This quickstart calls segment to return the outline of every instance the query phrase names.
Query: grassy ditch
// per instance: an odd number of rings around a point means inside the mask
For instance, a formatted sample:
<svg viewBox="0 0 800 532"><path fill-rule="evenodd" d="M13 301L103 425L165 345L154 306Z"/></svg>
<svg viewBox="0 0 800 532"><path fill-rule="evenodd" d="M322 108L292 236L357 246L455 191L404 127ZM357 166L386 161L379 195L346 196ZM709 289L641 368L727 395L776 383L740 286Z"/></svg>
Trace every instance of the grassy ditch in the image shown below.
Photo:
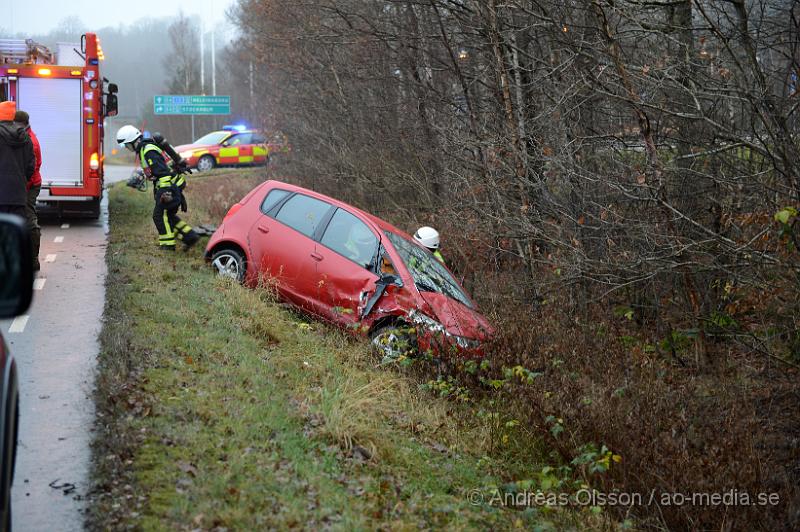
<svg viewBox="0 0 800 532"><path fill-rule="evenodd" d="M474 489L485 495L507 479L496 475L499 462L485 459L485 444L492 440L491 426L468 407L420 388L413 375L380 367L365 345L283 309L266 290L253 291L214 278L202 260L199 247L188 253L162 254L155 249L156 236L150 220L151 196L119 185L111 190L106 309L96 393L98 421L93 451L95 485L88 522L91 529L260 530L270 528L436 528L580 527L609 525L594 513L548 508L510 509L491 504L471 504ZM244 172L228 171L194 179L190 196L189 223L218 220L219 205L233 197L229 189L259 179ZM521 466L517 455L515 468L535 468L538 456Z"/></svg>

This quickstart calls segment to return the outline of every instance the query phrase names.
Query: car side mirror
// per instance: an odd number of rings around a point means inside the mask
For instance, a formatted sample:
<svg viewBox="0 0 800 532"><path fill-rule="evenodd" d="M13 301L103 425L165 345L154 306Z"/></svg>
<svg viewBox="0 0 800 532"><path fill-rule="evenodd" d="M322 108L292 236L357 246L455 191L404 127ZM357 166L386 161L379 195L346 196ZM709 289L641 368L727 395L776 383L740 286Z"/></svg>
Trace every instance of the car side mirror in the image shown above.
<svg viewBox="0 0 800 532"><path fill-rule="evenodd" d="M403 287L403 283L399 276L391 274L384 273L376 282L376 284L380 284L385 286L389 286L393 285L399 287Z"/></svg>
<svg viewBox="0 0 800 532"><path fill-rule="evenodd" d="M33 258L30 237L23 220L19 217L0 213L0 318L8 318L16 316L26 311L30 304L32 298L33 272Z"/></svg>
<svg viewBox="0 0 800 532"><path fill-rule="evenodd" d="M118 92L118 88L117 84L113 83L110 83L108 86L108 93L112 94L116 94Z"/></svg>

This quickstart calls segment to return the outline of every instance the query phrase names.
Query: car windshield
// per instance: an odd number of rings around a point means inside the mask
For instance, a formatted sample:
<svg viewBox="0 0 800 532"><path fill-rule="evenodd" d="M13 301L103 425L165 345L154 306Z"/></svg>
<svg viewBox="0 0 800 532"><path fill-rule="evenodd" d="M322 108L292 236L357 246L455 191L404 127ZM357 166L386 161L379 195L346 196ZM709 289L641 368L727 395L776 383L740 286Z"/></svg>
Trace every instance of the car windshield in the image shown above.
<svg viewBox="0 0 800 532"><path fill-rule="evenodd" d="M227 132L212 132L202 137L194 142L194 144L205 145L214 145L218 144L228 136L231 134Z"/></svg>
<svg viewBox="0 0 800 532"><path fill-rule="evenodd" d="M424 292L433 292L443 294L470 308L474 307L450 272L428 251L399 235L386 231L387 236L399 254L409 271L418 289Z"/></svg>

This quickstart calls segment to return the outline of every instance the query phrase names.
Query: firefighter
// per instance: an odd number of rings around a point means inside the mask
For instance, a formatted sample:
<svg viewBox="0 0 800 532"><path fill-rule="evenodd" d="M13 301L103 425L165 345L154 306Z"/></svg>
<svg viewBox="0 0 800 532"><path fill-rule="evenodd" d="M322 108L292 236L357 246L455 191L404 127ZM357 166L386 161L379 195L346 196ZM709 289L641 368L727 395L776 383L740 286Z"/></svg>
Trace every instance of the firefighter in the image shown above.
<svg viewBox="0 0 800 532"><path fill-rule="evenodd" d="M185 179L182 174L170 168L164 156L164 152L152 138L144 137L138 129L130 124L119 129L117 136L118 144L138 154L145 176L153 181L155 205L153 213L153 220L159 234L159 245L161 250L175 250L176 238L182 240L186 250L199 240L199 235L176 215L180 206L184 212L187 210L183 190L185 186ZM181 161L174 161L176 168L181 168Z"/></svg>
<svg viewBox="0 0 800 532"><path fill-rule="evenodd" d="M418 229L414 235L414 239L420 244L425 247L443 264L446 264L440 250L440 237L438 231L431 227L423 226Z"/></svg>
<svg viewBox="0 0 800 532"><path fill-rule="evenodd" d="M27 191L26 214L28 227L31 237L34 259L34 270L38 272L41 268L39 258L41 234L41 229L38 223L38 215L36 207L38 195L40 194L42 181L40 171L42 164L42 156L40 144L37 137L31 128L29 116L27 112L21 110L17 110L14 118L14 122L22 126L29 136L32 142L35 160L35 168L34 173L27 182Z"/></svg>

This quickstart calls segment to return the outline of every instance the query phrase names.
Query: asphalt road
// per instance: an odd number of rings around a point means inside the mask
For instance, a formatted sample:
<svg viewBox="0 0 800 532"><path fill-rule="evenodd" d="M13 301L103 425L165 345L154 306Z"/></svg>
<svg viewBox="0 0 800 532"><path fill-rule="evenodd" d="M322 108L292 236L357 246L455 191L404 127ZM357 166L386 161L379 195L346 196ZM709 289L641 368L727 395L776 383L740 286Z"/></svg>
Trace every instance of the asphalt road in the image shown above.
<svg viewBox="0 0 800 532"><path fill-rule="evenodd" d="M42 219L41 261L42 267L34 285L34 301L27 314L12 320L0 321L0 326L18 366L20 394L20 424L15 479L12 491L13 528L18 531L70 531L83 529L86 491L89 485L90 452L89 448L94 412L92 393L105 291L105 253L108 225L107 203L104 199L100 220ZM106 169L106 183L127 179L132 168L108 165Z"/></svg>

